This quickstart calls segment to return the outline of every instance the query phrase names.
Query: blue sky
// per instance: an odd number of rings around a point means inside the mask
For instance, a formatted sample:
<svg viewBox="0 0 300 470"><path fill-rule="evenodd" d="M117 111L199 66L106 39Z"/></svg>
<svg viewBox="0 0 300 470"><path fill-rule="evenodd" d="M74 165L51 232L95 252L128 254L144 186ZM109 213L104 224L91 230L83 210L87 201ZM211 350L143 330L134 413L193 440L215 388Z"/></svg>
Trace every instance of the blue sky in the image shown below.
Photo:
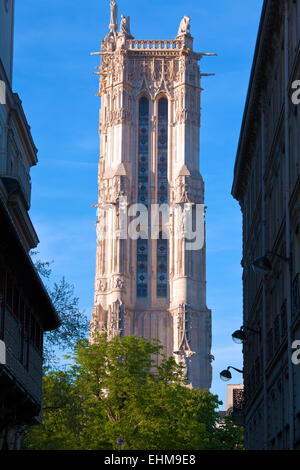
<svg viewBox="0 0 300 470"><path fill-rule="evenodd" d="M90 318L93 301L96 240L95 224L96 212L91 206L97 202L97 167L99 151L98 134L99 99L94 96L98 90L97 75L93 75L99 60L99 56L90 56L90 52L99 50L101 40L109 30L109 0L50 0L16 0L15 49L13 87L19 94L38 150L39 163L32 171L32 205L30 214L40 239L39 249L41 258L54 261L53 278L59 278L63 275L74 284L81 306ZM136 39L166 39L175 37L181 18L185 15L191 16L191 32L195 39L193 48L198 51L217 52L219 57L204 58L200 63L202 72L217 74L203 79L200 169L206 183L207 227L207 284L208 306L212 310L213 330L214 377L212 389L222 400L226 401L226 386L219 378L219 371L230 365L242 367L242 349L231 341L231 333L242 325L241 242L241 212L238 204L231 196L234 163L262 4L263 0L220 0L156 1L118 0L119 14L130 15L132 33ZM232 383L240 383L241 375L234 373Z"/></svg>

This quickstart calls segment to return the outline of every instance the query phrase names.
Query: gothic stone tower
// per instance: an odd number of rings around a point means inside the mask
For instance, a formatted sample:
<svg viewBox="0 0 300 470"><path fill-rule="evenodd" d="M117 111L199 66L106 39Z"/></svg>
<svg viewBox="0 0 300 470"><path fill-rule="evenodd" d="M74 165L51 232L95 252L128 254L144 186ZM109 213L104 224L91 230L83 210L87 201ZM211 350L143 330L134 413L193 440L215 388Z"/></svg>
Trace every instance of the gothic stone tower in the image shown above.
<svg viewBox="0 0 300 470"><path fill-rule="evenodd" d="M164 353L183 363L191 386L199 388L211 388L211 312L206 305L206 265L205 242L202 249L187 251L185 239L176 237L176 218L171 209L187 203L191 206L204 203L204 183L199 171L200 85L201 76L198 64L203 55L213 55L193 52L193 39L190 34L190 19L185 16L181 22L178 34L174 40L135 40L130 33L129 18L122 15L119 33L117 30L117 4L112 0L110 30L101 45L101 62L99 70L101 103L100 116L100 142L98 218L95 293L94 309L90 326L90 339L92 343L95 331L106 332L109 339L117 334L142 336L147 339L158 338L164 347ZM149 216L148 235L143 230L137 239L121 236L120 221L122 206L125 196L130 220L130 206L137 203L143 204L150 211L152 204L169 204L171 211L168 240L159 226L156 239L150 238L151 221ZM105 225L106 237L101 230Z"/></svg>

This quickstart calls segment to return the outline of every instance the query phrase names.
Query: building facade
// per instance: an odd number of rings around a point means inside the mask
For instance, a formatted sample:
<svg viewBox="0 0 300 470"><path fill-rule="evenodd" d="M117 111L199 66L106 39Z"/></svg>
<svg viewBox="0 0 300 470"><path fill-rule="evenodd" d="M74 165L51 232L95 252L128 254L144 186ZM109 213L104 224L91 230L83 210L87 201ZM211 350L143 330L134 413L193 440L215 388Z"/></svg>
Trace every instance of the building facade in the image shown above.
<svg viewBox="0 0 300 470"><path fill-rule="evenodd" d="M243 347L244 361L245 405L244 412L246 449L300 449L300 366L292 361L294 341L300 339L300 159L300 110L295 92L300 75L300 0L265 0L261 18L235 166L232 194L239 201L243 216L243 318L247 338Z"/></svg>
<svg viewBox="0 0 300 470"><path fill-rule="evenodd" d="M0 277L0 449L19 449L24 426L38 422L41 404L43 332L57 328L60 322L43 284L29 256L29 250L37 246L38 238L28 214L31 196L30 168L37 163L37 153L23 109L20 99L12 90L13 35L14 15L14 0L0 1L0 83L1 87L0 106Z"/></svg>
<svg viewBox="0 0 300 470"><path fill-rule="evenodd" d="M243 412L242 414L244 403L244 384L227 384L226 406L225 410L218 413L223 418L227 416L233 416L237 423L243 425Z"/></svg>
<svg viewBox="0 0 300 470"><path fill-rule="evenodd" d="M159 339L167 356L175 356L177 361L185 365L190 384L194 387L209 388L211 384L211 313L206 304L206 275L204 212L204 183L199 171L199 144L201 77L198 61L206 54L193 52L193 39L190 33L190 20L187 16L182 19L176 39L170 40L135 40L131 34L129 17L123 15L118 33L118 18L116 2L112 1L109 31L101 45L101 65L99 69L101 105L100 114L100 155L98 181L99 187L95 292L95 301L90 328L90 340L93 341L95 332L106 332L109 339L117 334L143 336L148 340ZM197 249L189 249L186 236L177 236L178 228L182 222L183 207L195 217L197 204L202 212L202 245ZM122 232L124 225L129 225L138 203L139 226L137 236ZM155 223L151 216L154 205L167 206L169 213L166 223L159 216Z"/></svg>

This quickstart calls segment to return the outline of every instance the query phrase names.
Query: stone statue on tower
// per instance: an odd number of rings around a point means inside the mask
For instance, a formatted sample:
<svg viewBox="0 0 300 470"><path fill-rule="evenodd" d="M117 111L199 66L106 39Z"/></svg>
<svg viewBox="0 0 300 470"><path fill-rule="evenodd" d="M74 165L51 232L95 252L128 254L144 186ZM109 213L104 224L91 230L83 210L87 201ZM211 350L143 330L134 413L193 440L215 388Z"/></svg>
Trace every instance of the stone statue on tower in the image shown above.
<svg viewBox="0 0 300 470"><path fill-rule="evenodd" d="M127 17L123 14L122 13L121 18L120 29L119 34L124 36L129 39L133 37L132 36L130 30L130 18L128 15Z"/></svg>
<svg viewBox="0 0 300 470"><path fill-rule="evenodd" d="M185 15L181 21L178 32L178 36L185 35L190 35L190 17L189 17Z"/></svg>

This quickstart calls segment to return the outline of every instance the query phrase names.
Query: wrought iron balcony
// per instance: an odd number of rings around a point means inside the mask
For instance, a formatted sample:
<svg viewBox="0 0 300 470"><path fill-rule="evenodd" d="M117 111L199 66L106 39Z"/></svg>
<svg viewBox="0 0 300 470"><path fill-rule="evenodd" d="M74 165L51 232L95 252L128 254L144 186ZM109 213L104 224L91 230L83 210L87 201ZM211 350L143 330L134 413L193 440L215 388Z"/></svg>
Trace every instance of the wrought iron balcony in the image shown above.
<svg viewBox="0 0 300 470"><path fill-rule="evenodd" d="M233 399L232 416L236 422L239 426L244 426L245 424L244 412L245 406L245 394L243 389L234 389L233 392Z"/></svg>
<svg viewBox="0 0 300 470"><path fill-rule="evenodd" d="M30 208L31 188L30 176L23 163L19 158L14 163L14 168L12 172L8 172L4 169L0 170L0 177L8 192L9 196L11 196L15 193L20 193L24 201L27 210Z"/></svg>
<svg viewBox="0 0 300 470"><path fill-rule="evenodd" d="M244 391L243 389L234 389L233 392L233 411L239 411L243 410L245 402L245 398Z"/></svg>

